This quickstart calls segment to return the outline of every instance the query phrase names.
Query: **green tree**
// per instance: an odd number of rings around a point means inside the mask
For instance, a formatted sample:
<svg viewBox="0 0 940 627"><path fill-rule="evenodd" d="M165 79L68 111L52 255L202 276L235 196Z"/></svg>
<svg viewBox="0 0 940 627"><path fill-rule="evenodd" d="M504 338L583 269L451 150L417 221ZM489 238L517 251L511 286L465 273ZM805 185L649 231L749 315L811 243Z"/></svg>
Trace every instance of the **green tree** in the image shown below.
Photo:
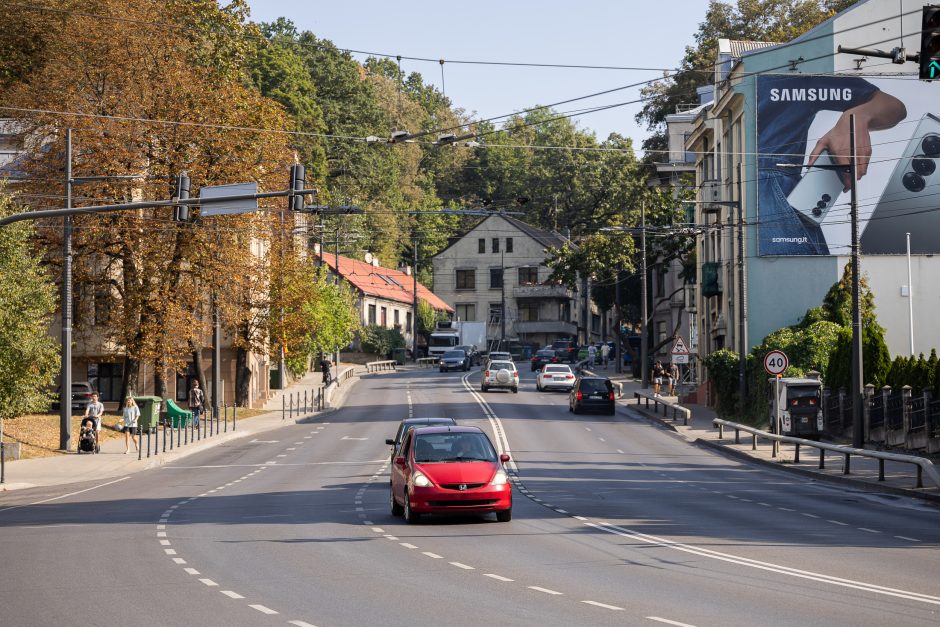
<svg viewBox="0 0 940 627"><path fill-rule="evenodd" d="M20 222L0 228L0 374L0 418L11 418L33 411L47 410L50 399L49 389L58 370L58 342L47 332L57 305L55 285L29 247L33 229L28 223ZM0 217L14 213L9 195L0 187Z"/></svg>

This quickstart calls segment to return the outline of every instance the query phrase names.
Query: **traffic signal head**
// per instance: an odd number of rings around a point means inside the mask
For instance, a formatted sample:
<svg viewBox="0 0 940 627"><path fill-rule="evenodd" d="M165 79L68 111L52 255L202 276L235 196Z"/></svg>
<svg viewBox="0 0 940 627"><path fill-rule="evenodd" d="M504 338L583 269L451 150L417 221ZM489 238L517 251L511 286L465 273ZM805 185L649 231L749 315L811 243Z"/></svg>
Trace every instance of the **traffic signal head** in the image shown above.
<svg viewBox="0 0 940 627"><path fill-rule="evenodd" d="M940 5L928 5L923 7L922 19L921 46L919 58L920 67L919 78L923 80L940 80Z"/></svg>
<svg viewBox="0 0 940 627"><path fill-rule="evenodd" d="M289 208L293 211L299 211L304 209L304 196L295 192L305 189L305 167L301 164L293 164L290 170L290 189L292 193L289 197Z"/></svg>
<svg viewBox="0 0 940 627"><path fill-rule="evenodd" d="M174 178L174 186L172 192L173 199L178 200L189 200L191 185L190 177L184 172ZM173 216L174 221L185 222L189 220L189 208L187 204L174 205Z"/></svg>

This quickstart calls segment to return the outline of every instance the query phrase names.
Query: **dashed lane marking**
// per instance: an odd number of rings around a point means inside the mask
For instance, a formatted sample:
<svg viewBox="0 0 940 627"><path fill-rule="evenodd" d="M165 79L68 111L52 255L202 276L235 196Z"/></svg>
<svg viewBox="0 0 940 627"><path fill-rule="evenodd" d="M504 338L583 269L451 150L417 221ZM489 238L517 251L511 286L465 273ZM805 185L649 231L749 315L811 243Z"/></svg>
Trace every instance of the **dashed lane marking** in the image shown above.
<svg viewBox="0 0 940 627"><path fill-rule="evenodd" d="M227 590L221 590L220 592L224 595L228 596L229 598L236 599L244 599L245 597L233 591Z"/></svg>
<svg viewBox="0 0 940 627"><path fill-rule="evenodd" d="M617 611L623 611L624 608L589 600L581 600L582 603L598 607L605 609Z"/></svg>
<svg viewBox="0 0 940 627"><path fill-rule="evenodd" d="M475 570L475 568L471 566L458 562L448 562L452 565L458 568L466 570Z"/></svg>
<svg viewBox="0 0 940 627"><path fill-rule="evenodd" d="M198 580L207 586L212 587L217 587L218 585L217 583L210 579L206 578L202 578Z"/></svg>
<svg viewBox="0 0 940 627"><path fill-rule="evenodd" d="M252 604L248 606L256 610L265 614L271 615L278 614L278 612L263 605L257 604Z"/></svg>
<svg viewBox="0 0 940 627"><path fill-rule="evenodd" d="M191 568L185 568L184 571L185 572L190 575L199 575L200 573L197 569Z"/></svg>
<svg viewBox="0 0 940 627"><path fill-rule="evenodd" d="M489 573L485 573L483 576L491 578L498 581L505 582L512 582L515 580L495 574Z"/></svg>
<svg viewBox="0 0 940 627"><path fill-rule="evenodd" d="M689 624L671 620L659 617L652 616L648 616L647 619L650 620L680 627L694 627L694 625Z"/></svg>
<svg viewBox="0 0 940 627"><path fill-rule="evenodd" d="M827 522L838 525L843 526L848 526L848 523L843 522L834 520L827 520Z"/></svg>
<svg viewBox="0 0 940 627"><path fill-rule="evenodd" d="M412 549L414 549L419 548L415 545L408 543L402 542L399 544L405 548Z"/></svg>
<svg viewBox="0 0 940 627"><path fill-rule="evenodd" d="M875 534L881 533L881 531L867 528L860 527L856 528L861 531L862 531Z"/></svg>
<svg viewBox="0 0 940 627"><path fill-rule="evenodd" d="M315 627L315 626L309 623L299 620L290 620L292 621L288 621L288 624L294 625L297 627Z"/></svg>
<svg viewBox="0 0 940 627"><path fill-rule="evenodd" d="M528 586L529 589L547 594L554 595L562 595L564 593L537 586Z"/></svg>
<svg viewBox="0 0 940 627"><path fill-rule="evenodd" d="M921 542L921 540L909 537L897 535L898 536L893 536L897 539L914 542Z"/></svg>
<svg viewBox="0 0 940 627"><path fill-rule="evenodd" d="M422 552L422 554L428 557L435 559L443 559L441 555L436 554L432 552Z"/></svg>

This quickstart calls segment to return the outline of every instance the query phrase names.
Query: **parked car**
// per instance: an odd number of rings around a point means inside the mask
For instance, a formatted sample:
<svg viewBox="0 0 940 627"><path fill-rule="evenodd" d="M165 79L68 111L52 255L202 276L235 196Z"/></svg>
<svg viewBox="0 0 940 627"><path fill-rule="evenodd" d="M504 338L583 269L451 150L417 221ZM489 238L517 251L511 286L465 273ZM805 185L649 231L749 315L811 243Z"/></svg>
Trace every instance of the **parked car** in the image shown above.
<svg viewBox="0 0 940 627"><path fill-rule="evenodd" d="M544 365L551 363L558 363L561 361L553 349L541 349L535 353L535 354L531 359L531 365L532 371L540 371Z"/></svg>
<svg viewBox="0 0 940 627"><path fill-rule="evenodd" d="M389 501L392 515L403 516L408 523L418 522L421 514L454 514L495 512L498 522L509 522L512 516L512 489L503 465L511 458L506 454L498 455L485 433L477 427L419 427L407 432L400 451L392 463Z"/></svg>
<svg viewBox="0 0 940 627"><path fill-rule="evenodd" d="M539 391L554 389L562 389L568 391L572 390L575 380L575 376L568 364L546 364L536 377L536 386Z"/></svg>
<svg viewBox="0 0 940 627"><path fill-rule="evenodd" d="M550 348L556 351L556 355L558 356L560 361L574 363L577 361L578 344L573 340L567 339L569 340L557 340L553 342Z"/></svg>
<svg viewBox="0 0 940 627"><path fill-rule="evenodd" d="M73 413L77 412L84 413L91 401L92 394L96 392L93 386L88 382L73 382L71 386L71 410ZM59 411L60 407L60 402L61 388L57 388L55 398L52 404L52 411Z"/></svg>
<svg viewBox="0 0 940 627"><path fill-rule="evenodd" d="M514 362L510 361L491 361L486 367L483 372L481 387L482 392L486 392L493 388L498 388L509 389L514 393L518 393L519 377L518 371Z"/></svg>
<svg viewBox="0 0 940 627"><path fill-rule="evenodd" d="M482 355L475 345L461 345L455 347L454 350L463 350L467 355L471 366L478 366L482 364Z"/></svg>
<svg viewBox="0 0 940 627"><path fill-rule="evenodd" d="M509 352L499 351L493 351L488 354L486 361L486 366L492 361L513 361L511 354Z"/></svg>
<svg viewBox="0 0 940 627"><path fill-rule="evenodd" d="M408 418L401 421L394 438L385 440L386 444L392 447L391 452L391 458L393 462L396 453L401 443L405 436L410 430L418 427L435 426L452 426L457 424L455 419L446 417L423 417L419 418Z"/></svg>
<svg viewBox="0 0 940 627"><path fill-rule="evenodd" d="M463 350L450 350L443 354L439 362L439 366L440 372L444 372L452 370L461 370L468 371L470 367L470 363L469 358Z"/></svg>
<svg viewBox="0 0 940 627"><path fill-rule="evenodd" d="M611 415L615 415L615 396L611 381L603 377L584 376L577 379L569 395L569 411L577 414L583 411L600 411Z"/></svg>

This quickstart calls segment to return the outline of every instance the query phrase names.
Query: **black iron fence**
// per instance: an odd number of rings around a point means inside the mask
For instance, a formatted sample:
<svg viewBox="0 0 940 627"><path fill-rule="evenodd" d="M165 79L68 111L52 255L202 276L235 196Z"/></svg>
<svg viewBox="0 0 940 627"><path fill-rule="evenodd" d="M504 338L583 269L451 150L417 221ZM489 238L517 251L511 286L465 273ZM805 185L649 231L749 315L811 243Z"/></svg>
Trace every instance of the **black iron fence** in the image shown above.
<svg viewBox="0 0 940 627"><path fill-rule="evenodd" d="M940 452L940 399L935 399L933 389L927 388L918 394L913 394L911 388L907 386L899 390L893 390L888 386L876 391L873 386L866 386L862 415L865 423L866 441L913 449L925 449L929 452ZM827 433L835 437L851 434L853 427L852 408L853 398L844 390L823 389L822 406Z"/></svg>

